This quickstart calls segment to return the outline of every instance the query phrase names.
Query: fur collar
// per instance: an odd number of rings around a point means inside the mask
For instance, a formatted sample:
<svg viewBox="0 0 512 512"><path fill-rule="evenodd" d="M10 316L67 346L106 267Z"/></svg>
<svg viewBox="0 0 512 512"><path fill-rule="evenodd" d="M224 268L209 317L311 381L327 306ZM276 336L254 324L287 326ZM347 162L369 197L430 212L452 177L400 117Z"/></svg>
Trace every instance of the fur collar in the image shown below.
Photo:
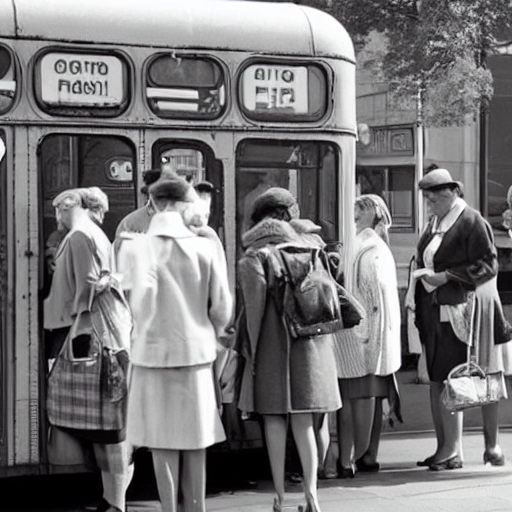
<svg viewBox="0 0 512 512"><path fill-rule="evenodd" d="M261 221L243 234L242 239L242 245L244 249L251 249L256 250L269 244L274 245L287 242L300 242L301 238L291 224L285 221L270 218L266 218Z"/></svg>

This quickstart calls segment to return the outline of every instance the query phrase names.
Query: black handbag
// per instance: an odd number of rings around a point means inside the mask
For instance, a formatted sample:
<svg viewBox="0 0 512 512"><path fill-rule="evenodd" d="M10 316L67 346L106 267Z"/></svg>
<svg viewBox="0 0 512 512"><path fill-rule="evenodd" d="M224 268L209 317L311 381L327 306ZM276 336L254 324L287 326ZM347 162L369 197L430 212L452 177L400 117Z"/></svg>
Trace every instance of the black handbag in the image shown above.
<svg viewBox="0 0 512 512"><path fill-rule="evenodd" d="M341 285L337 283L339 301L341 316L343 323L343 328L351 328L359 324L365 315L365 310L358 300L347 290Z"/></svg>

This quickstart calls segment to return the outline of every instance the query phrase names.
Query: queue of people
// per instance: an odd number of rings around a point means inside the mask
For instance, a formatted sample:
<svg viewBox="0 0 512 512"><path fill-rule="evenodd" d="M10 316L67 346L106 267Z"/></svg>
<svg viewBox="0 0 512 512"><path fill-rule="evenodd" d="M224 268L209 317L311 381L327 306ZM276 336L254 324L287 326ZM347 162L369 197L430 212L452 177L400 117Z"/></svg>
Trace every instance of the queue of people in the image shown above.
<svg viewBox="0 0 512 512"><path fill-rule="evenodd" d="M47 358L55 360L73 325L77 353L87 353L90 328L88 316L91 276L99 259L104 270L114 266L131 309L133 319L127 404L126 428L114 431L66 429L91 444L102 475L104 493L98 512L125 512L125 493L133 471L129 453L138 446L150 448L163 512L176 512L180 500L183 512L206 512L206 448L225 439L215 387L213 370L218 345L230 337L235 318L223 245L208 223L212 186L206 182L195 186L172 172L149 171L144 174L147 204L121 221L113 248L100 227L109 204L105 194L95 187L64 191L53 200L61 242L47 254L52 279L43 317ZM281 512L285 498L285 465L288 425L292 430L302 470L305 505L302 512L320 512L316 479L325 475L327 413L336 411L338 443L337 477L353 479L358 471L379 472L378 453L384 406L402 422L396 374L401 365L400 314L395 262L388 243L391 215L383 198L370 194L358 197L355 204L356 241L352 264L344 277L327 256L320 265L339 283L345 283L366 313L357 326L343 330L334 322L317 324L318 334L304 334L287 318L291 291L285 281L290 268L275 249L284 246L297 248L298 253L326 254L319 226L301 217L297 201L287 189L272 186L253 201L248 228L242 237L243 255L238 265L242 312L236 324L241 376L237 397L239 410L261 417L275 493L271 511ZM441 403L442 384L451 368L465 361L469 343L479 364L488 371L500 370L510 374L512 330L504 317L496 286L496 254L490 229L484 218L461 199L462 186L444 169L434 169L419 183L432 215L419 240L416 258L414 308L429 375L432 417L438 445L435 453L417 463L432 470L462 468L462 413L450 414ZM505 461L498 439L498 403L482 407L486 463L502 465ZM470 310L474 317L470 333L465 321ZM78 316L82 331L75 329Z"/></svg>

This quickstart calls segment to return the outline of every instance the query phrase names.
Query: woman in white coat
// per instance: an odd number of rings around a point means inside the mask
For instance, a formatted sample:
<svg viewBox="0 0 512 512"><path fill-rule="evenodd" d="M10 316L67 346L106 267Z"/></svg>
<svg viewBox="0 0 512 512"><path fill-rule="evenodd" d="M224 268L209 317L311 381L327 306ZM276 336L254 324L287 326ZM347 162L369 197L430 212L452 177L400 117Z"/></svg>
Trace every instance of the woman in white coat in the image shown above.
<svg viewBox="0 0 512 512"><path fill-rule="evenodd" d="M339 447L338 476L342 478L355 477L356 467L362 471L376 471L380 468L376 460L382 420L382 399L389 398L395 405L397 396L394 374L401 366L400 313L395 262L389 247L387 230L391 224L391 217L388 208L381 197L372 194L359 197L355 204L356 244L354 263L352 270L353 290L354 294L364 307L367 314L358 326L341 332L335 345L339 383L343 406L337 413Z"/></svg>

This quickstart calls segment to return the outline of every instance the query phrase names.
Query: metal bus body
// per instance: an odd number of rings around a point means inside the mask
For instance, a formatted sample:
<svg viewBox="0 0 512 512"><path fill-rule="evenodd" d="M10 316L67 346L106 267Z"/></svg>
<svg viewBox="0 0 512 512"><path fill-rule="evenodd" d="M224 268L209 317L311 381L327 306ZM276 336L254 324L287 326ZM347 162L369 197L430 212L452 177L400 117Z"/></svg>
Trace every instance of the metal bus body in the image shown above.
<svg viewBox="0 0 512 512"><path fill-rule="evenodd" d="M111 240L120 219L145 201L140 190L143 170L168 165L197 181L208 179L215 187L211 223L218 231L225 246L233 292L236 287L236 262L240 255L240 233L246 228L251 199L270 185L286 186L297 194L303 215L322 224L328 243L342 242L346 251L353 238L353 201L355 193L355 63L352 42L339 22L317 10L291 4L226 1L192 1L188 2L97 0L87 2L14 0L0 3L0 476L75 471L84 469L49 465L46 454L45 379L47 367L43 341L42 299L49 288L45 257L55 225L51 199L64 188L97 185L107 192L111 207L103 226ZM233 446L242 448L247 440L243 435Z"/></svg>

